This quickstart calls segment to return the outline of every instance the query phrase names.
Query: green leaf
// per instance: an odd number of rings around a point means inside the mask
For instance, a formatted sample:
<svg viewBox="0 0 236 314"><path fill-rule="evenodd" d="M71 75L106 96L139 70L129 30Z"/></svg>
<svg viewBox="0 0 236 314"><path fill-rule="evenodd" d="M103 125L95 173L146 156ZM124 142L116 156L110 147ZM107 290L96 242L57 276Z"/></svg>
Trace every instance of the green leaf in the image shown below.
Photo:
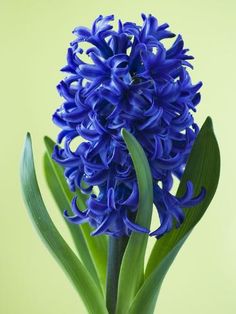
<svg viewBox="0 0 236 314"><path fill-rule="evenodd" d="M99 280L102 284L103 289L105 289L106 276L107 258L108 245L107 236L103 235L97 236L91 236L90 234L92 230L88 224L84 224L79 227L86 242L90 254L98 274ZM51 157L55 144L48 136L44 138L47 153L58 184L62 191L60 198L65 198L64 202L68 203L68 206L65 208L70 208L70 203L75 194L70 191L67 183L65 179L62 167L55 163ZM78 189L76 193L78 196L77 202L80 209L86 209L86 203L87 195L82 194ZM59 197L53 192L54 197L58 204L57 198ZM78 239L74 238L75 242L79 241L80 236L78 233Z"/></svg>
<svg viewBox="0 0 236 314"><path fill-rule="evenodd" d="M69 223L65 218L65 221L73 239L75 246L78 252L80 258L83 264L94 279L94 280L100 288L100 284L97 272L92 259L80 225ZM44 159L44 164L45 176L50 190L55 200L62 215L65 209L70 208L70 203L65 195L63 190L55 174L52 164L51 164L49 156L45 152Z"/></svg>
<svg viewBox="0 0 236 314"><path fill-rule="evenodd" d="M220 155L219 148L213 130L211 118L208 117L200 131L194 144L182 179L177 192L177 196L182 196L185 191L187 181L191 180L195 189L195 196L199 193L202 187L205 187L207 193L203 201L198 205L193 208L185 209L186 218L180 228L173 230L156 241L147 265L145 276L145 281L137 294L128 314L148 314L153 313L157 296L164 278L169 268L178 252L192 230L204 214L212 199L217 188L220 171Z"/></svg>
<svg viewBox="0 0 236 314"><path fill-rule="evenodd" d="M156 300L162 284L164 277L173 261L187 237L188 233L175 245L175 246L156 267L150 276L146 278L142 286L138 292L127 314L153 314L156 304Z"/></svg>
<svg viewBox="0 0 236 314"><path fill-rule="evenodd" d="M134 296L142 283L144 268L144 260L147 242L148 238L148 234L144 234L132 232L125 251L122 262L120 271L118 291L117 307L116 312L118 314L125 314ZM139 205L135 222L140 225L149 229L151 221L153 202L153 186L151 173L146 156L141 146L133 136L124 129L122 131L122 135L126 144L132 159L136 173L139 190Z"/></svg>
<svg viewBox="0 0 236 314"><path fill-rule="evenodd" d="M62 237L56 228L51 219L44 204L38 185L35 172L32 149L31 139L29 134L27 134L21 165L21 181L24 198L28 210L38 232L42 239L70 279L87 307L89 313L93 314L97 313L102 314L107 314L107 310L105 304L102 293L97 287L92 277Z"/></svg>

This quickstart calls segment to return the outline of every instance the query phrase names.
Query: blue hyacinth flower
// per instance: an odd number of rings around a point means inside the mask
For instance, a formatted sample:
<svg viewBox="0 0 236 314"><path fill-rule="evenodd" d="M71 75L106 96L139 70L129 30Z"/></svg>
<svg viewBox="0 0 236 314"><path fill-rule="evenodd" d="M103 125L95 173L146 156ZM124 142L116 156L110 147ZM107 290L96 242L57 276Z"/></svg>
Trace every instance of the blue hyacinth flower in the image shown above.
<svg viewBox="0 0 236 314"><path fill-rule="evenodd" d="M58 145L54 148L53 159L65 169L65 176L71 191L79 190L88 194L87 207L83 212L79 209L75 197L72 202L72 216L65 210L65 217L73 224L89 223L94 229L92 235L106 234L118 237L135 232L147 233L158 238L175 227L179 227L185 219L183 208L194 206L204 198L205 189L195 198L193 184L188 182L185 195L179 199L171 193L174 178L181 179L192 147L199 130L192 115L200 101L201 82L193 85L188 70L192 68L190 61L193 57L188 55L188 49L184 48L184 42L179 34L170 48L166 48L164 40L175 36L168 28L168 24L159 25L157 19L151 15L141 15L144 23L140 26L130 22L118 22L118 31L110 23L115 19L111 16L98 16L91 28L77 27L73 32L76 38L70 45L67 55L67 65L61 70L68 73L58 86L58 91L65 100L53 115L53 122L61 128L58 138ZM137 181L131 158L121 135L122 127L132 133L143 148L148 160L152 174L154 202L160 221L160 226L152 232L134 222L139 200ZM72 142L79 137L85 140L75 148L72 150ZM98 193L92 193L94 187L98 187ZM87 49L83 49L85 41Z"/></svg>

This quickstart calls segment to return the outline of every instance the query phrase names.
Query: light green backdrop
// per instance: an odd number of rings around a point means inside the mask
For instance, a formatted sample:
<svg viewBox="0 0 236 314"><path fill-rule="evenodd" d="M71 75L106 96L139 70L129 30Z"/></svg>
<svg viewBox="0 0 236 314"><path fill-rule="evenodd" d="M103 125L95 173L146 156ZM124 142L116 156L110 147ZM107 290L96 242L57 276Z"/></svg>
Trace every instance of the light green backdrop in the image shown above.
<svg viewBox="0 0 236 314"><path fill-rule="evenodd" d="M235 175L236 78L235 5L235 0L216 1L210 0L129 1L125 0L114 1L48 0L0 0L0 65L1 147L1 180L0 239L0 314L84 314L85 310L76 293L59 267L46 250L32 227L21 198L19 183L19 160L25 133L29 130L32 134L40 182L45 198L53 217L66 237L67 233L46 188L41 169L41 156L43 152L42 136L47 134L55 138L58 130L51 123L51 114L60 103L55 87L58 81L63 77L59 70L65 63L65 55L68 44L73 38L71 31L77 25L89 25L97 15L114 13L120 19L140 22L140 12L151 13L159 18L161 22L168 21L174 32L183 34L186 44L196 58L193 76L194 80L203 80L202 99L196 118L200 125L207 115L212 115L222 154L222 171L220 185L216 196L208 211L187 242L167 276L159 298L159 307L156 312L162 314L202 314L221 313L236 314L236 240Z"/></svg>

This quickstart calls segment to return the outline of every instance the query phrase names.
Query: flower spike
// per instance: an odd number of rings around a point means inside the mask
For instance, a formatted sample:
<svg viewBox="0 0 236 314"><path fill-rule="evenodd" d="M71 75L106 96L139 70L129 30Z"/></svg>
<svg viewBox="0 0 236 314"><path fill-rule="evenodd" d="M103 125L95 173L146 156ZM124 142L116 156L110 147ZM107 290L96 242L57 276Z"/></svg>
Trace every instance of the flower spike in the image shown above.
<svg viewBox="0 0 236 314"><path fill-rule="evenodd" d="M179 227L185 219L183 208L194 206L204 198L205 190L193 198L194 187L190 181L186 186L186 192L180 199L171 193L174 176L180 180L198 131L192 115L200 101L199 89L203 83L192 84L189 71L192 67L190 62L193 58L185 47L182 36L178 35L170 48L166 48L165 39L175 37L166 23L161 25L154 16L142 14L143 25L118 21L117 32L110 23L115 19L113 15L98 17L92 25L91 29L86 27L76 27L73 32L76 37L67 52L67 64L62 70L69 75L58 84L58 93L66 100L53 115L53 122L62 129L58 136L58 143L62 147L56 146L53 155L54 160L65 168L65 176L71 190L81 189L83 193L89 194L86 211L81 212L76 205L76 198L72 202L73 217L65 210L65 217L72 223L88 222L95 228L91 235L107 234L115 236L130 235L132 231L146 233L150 231L134 223L139 201L137 181L132 161L121 135L122 127L132 133L143 148L149 162L153 180L154 201L160 220L160 227L149 234L160 237L175 227ZM81 136L85 141L72 150L74 140ZM83 51L82 45L85 41L88 45L87 51ZM97 194L90 194L94 186L98 188Z"/></svg>

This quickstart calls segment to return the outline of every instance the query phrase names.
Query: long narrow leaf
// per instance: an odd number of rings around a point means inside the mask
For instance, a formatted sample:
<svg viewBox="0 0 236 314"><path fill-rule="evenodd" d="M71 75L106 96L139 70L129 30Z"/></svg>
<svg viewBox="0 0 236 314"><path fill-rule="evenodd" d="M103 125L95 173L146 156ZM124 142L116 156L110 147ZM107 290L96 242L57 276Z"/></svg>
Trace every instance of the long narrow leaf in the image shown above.
<svg viewBox="0 0 236 314"><path fill-rule="evenodd" d="M105 290L106 275L107 255L108 245L107 241L107 237L104 235L93 237L90 234L92 230L88 224L84 224L80 226L84 238L86 242L91 256L96 268L100 280ZM70 203L74 195L69 189L63 173L63 169L57 164L53 161L51 157L55 144L49 137L45 137L44 139L47 152L51 165L58 183L60 186L63 192L61 196L63 198L65 198L67 203ZM86 203L87 196L83 194L77 189L78 201L78 206L82 209L86 208ZM70 209L70 206L66 207Z"/></svg>
<svg viewBox="0 0 236 314"><path fill-rule="evenodd" d="M76 224L71 224L65 220L65 221L73 239L80 258L84 265L87 269L96 282L99 288L100 284L97 272L92 259L83 234L81 230L81 226ZM66 197L62 188L58 181L51 163L49 158L46 153L44 156L44 164L45 176L50 190L56 202L59 209L62 214L66 208L70 208L70 203Z"/></svg>
<svg viewBox="0 0 236 314"><path fill-rule="evenodd" d="M31 140L29 133L26 138L26 139L21 166L21 177L22 189L26 205L29 211L31 217L39 234L48 248L57 260L70 279L83 300L90 314L108 314L105 305L102 293L97 287L92 277L73 252L62 237L56 228L51 219L44 204L38 185L35 173Z"/></svg>
<svg viewBox="0 0 236 314"><path fill-rule="evenodd" d="M143 285L137 294L128 312L126 313L130 314L137 314L135 313L144 314L153 314L156 304L157 297L161 287L164 277L173 261L189 234L186 234L165 257L161 262L154 270L150 276L144 281Z"/></svg>
<svg viewBox="0 0 236 314"><path fill-rule="evenodd" d="M130 304L143 279L144 264L144 260L148 236L147 234L132 232L125 251L122 262L120 271L118 291L117 307L116 314L126 314ZM139 191L139 205L136 219L136 223L147 228L150 227L153 203L153 186L151 173L146 156L141 146L133 136L124 129L123 128L122 134L132 159L137 176Z"/></svg>
<svg viewBox="0 0 236 314"><path fill-rule="evenodd" d="M133 314L137 313L144 314L148 314L153 313L157 296L161 286L161 284L169 268L182 245L194 227L202 217L210 203L215 193L218 183L220 171L220 157L219 148L213 132L212 120L208 116L195 142L191 153L182 179L176 196L182 196L185 191L187 181L191 180L195 188L195 194L197 195L204 186L206 190L206 195L203 201L198 205L193 208L185 209L186 216L185 221L179 229L176 229L167 234L157 241L150 256L145 275L146 279L143 285L136 296L129 312Z"/></svg>

